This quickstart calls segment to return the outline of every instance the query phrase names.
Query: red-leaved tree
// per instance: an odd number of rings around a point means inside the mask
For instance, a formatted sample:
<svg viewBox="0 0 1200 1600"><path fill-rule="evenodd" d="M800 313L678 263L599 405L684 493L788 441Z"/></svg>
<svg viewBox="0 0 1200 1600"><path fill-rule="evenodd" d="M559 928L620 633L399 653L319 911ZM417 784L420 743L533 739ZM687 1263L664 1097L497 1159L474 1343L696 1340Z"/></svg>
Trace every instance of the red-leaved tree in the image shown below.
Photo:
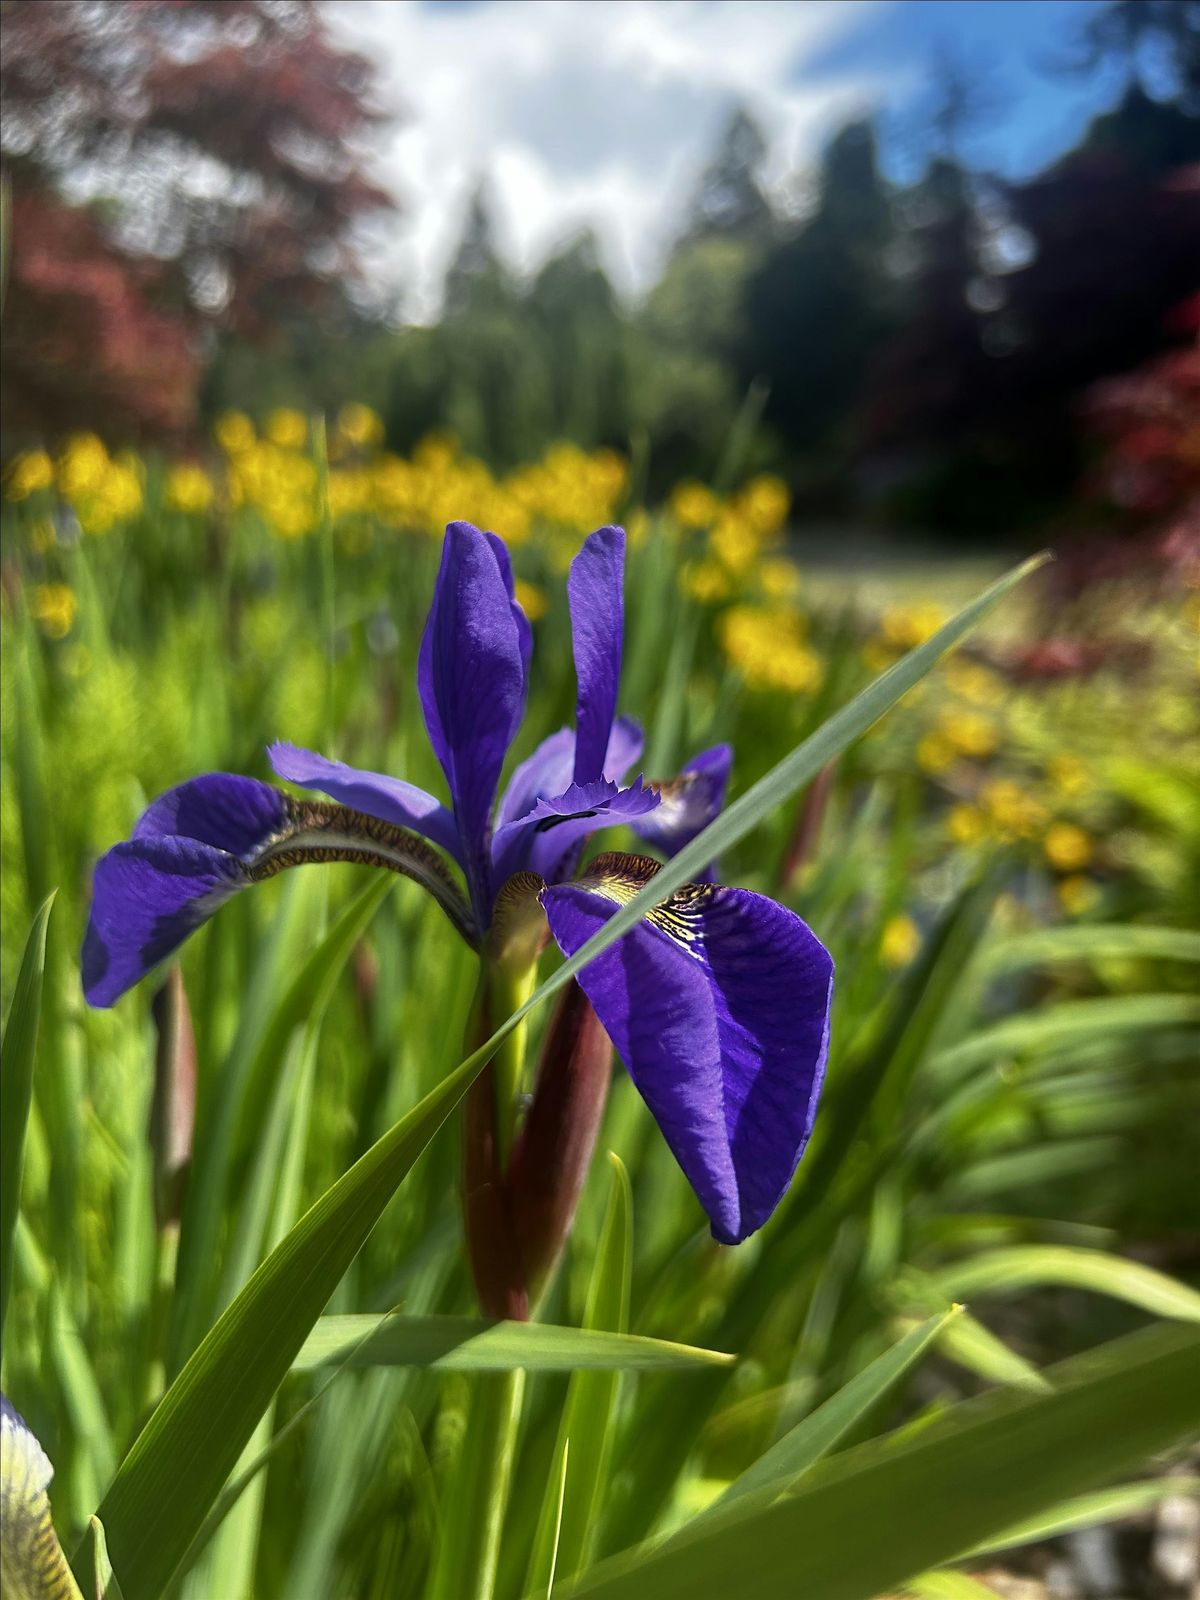
<svg viewBox="0 0 1200 1600"><path fill-rule="evenodd" d="M257 336L284 317L338 303L359 278L354 225L392 203L362 172L361 140L381 115L371 103L371 65L333 44L314 0L36 0L3 0L0 155L11 196L2 390L6 450L86 425L114 439L180 437L189 429L206 333L217 326Z"/></svg>

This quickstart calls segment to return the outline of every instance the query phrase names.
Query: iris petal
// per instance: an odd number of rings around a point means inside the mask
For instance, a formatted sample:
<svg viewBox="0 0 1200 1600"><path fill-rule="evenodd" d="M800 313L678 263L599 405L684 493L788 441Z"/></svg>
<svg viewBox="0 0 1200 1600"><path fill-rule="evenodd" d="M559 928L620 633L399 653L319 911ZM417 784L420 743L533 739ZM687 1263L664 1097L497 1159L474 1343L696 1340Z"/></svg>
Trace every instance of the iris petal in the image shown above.
<svg viewBox="0 0 1200 1600"><path fill-rule="evenodd" d="M498 829L493 845L497 879L501 881L515 871L530 870L552 883L570 875L576 866L582 841L603 828L628 823L654 810L660 802L656 791L644 785L640 776L625 789L604 777L584 784L569 784L561 794L539 797L527 813Z"/></svg>
<svg viewBox="0 0 1200 1600"><path fill-rule="evenodd" d="M573 777L579 783L601 776L615 715L623 647L623 593L625 534L620 527L606 526L591 533L574 559L567 580L577 684L576 726L577 732Z"/></svg>
<svg viewBox="0 0 1200 1600"><path fill-rule="evenodd" d="M490 814L506 752L522 715L526 690L526 648L508 587L509 580L490 538L468 523L448 525L434 598L420 648L418 684L430 739L448 780L461 847L461 856L479 921L485 926L490 905Z"/></svg>
<svg viewBox="0 0 1200 1600"><path fill-rule="evenodd" d="M278 742L268 747L268 757L275 772L281 777L306 788L315 789L360 812L415 831L447 851L455 860L462 860L453 814L433 796L406 781L368 770L361 770L287 743Z"/></svg>
<svg viewBox="0 0 1200 1600"><path fill-rule="evenodd" d="M714 885L688 885L583 969L578 978L722 1242L738 1243L765 1223L786 1191L810 1134L825 1069L833 970L831 957L805 924L788 909L749 891ZM577 951L658 868L642 857L600 857L581 882L545 888L541 896L554 938L567 956Z"/></svg>
<svg viewBox="0 0 1200 1600"><path fill-rule="evenodd" d="M93 901L82 953L83 987L88 1002L95 1007L109 1007L177 947L235 893L251 881L237 855L186 838L165 837L135 837L110 849L97 863L93 878Z"/></svg>
<svg viewBox="0 0 1200 1600"><path fill-rule="evenodd" d="M662 803L654 812L631 824L646 842L669 858L685 847L717 816L723 806L732 762L732 748L727 744L721 744L699 754L683 768L678 778L658 787ZM697 875L697 881L711 881L714 875L714 865Z"/></svg>

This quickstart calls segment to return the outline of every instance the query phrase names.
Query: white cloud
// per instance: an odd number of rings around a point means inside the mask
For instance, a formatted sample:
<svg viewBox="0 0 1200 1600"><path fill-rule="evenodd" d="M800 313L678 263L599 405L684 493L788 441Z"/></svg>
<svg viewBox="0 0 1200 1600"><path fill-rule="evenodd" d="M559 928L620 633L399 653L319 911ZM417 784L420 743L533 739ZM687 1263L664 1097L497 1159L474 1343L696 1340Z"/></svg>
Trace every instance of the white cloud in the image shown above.
<svg viewBox="0 0 1200 1600"><path fill-rule="evenodd" d="M371 158L376 180L396 194L403 212L373 238L369 252L378 281L398 293L407 314L420 320L435 315L443 273L457 243L468 198L481 175L489 178L501 246L518 270L532 271L556 245L585 225L595 228L613 281L629 294L653 282L699 171L734 104L743 103L757 116L770 145L765 176L776 184L812 157L826 134L849 114L880 98L884 86L864 74L806 76L805 63L834 39L869 25L879 0L489 0L480 4L422 4L415 0L328 0L325 9L337 39L369 55L379 68L379 97L402 117Z"/></svg>

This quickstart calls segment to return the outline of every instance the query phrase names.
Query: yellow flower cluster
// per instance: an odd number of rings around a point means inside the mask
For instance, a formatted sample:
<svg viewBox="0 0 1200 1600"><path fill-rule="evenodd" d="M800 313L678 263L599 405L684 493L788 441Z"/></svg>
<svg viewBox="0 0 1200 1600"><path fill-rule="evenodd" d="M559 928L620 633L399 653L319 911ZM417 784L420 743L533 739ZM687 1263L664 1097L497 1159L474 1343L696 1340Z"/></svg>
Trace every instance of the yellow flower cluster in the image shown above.
<svg viewBox="0 0 1200 1600"><path fill-rule="evenodd" d="M73 510L81 528L87 534L102 535L137 516L142 511L144 495L144 467L133 452L123 451L113 458L100 438L93 434L81 434L68 439L54 467L52 485L61 499Z"/></svg>
<svg viewBox="0 0 1200 1600"><path fill-rule="evenodd" d="M749 688L759 690L775 690L798 694L810 692L819 686L824 676L824 664L807 643L805 619L801 613L787 607L745 604L728 607L717 620L718 638L726 656L739 671Z"/></svg>

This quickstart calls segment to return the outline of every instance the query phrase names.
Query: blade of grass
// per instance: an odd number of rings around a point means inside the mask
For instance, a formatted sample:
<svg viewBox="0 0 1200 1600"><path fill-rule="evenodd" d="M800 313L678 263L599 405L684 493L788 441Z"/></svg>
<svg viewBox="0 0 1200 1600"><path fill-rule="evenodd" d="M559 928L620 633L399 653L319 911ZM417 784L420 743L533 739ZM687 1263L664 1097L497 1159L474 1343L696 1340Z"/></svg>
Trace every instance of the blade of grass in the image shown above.
<svg viewBox="0 0 1200 1600"><path fill-rule="evenodd" d="M39 1031L48 924L56 891L50 892L35 914L26 941L0 1048L0 1331L2 1335L12 1275L14 1237L19 1206L26 1130L32 1101L33 1081Z"/></svg>
<svg viewBox="0 0 1200 1600"><path fill-rule="evenodd" d="M1200 1330L1159 1325L1052 1372L1053 1392L1035 1397L1007 1392L953 1408L944 1420L904 1444L877 1440L829 1463L805 1486L761 1511L715 1525L690 1540L604 1562L569 1591L599 1599L716 1600L737 1592L752 1571L756 1600L792 1600L796 1594L820 1595L821 1600L868 1600L1072 1494L1083 1492L1124 1468L1191 1436L1200 1425ZM887 1527L888 1538L864 1538L863 1530Z"/></svg>
<svg viewBox="0 0 1200 1600"><path fill-rule="evenodd" d="M1060 961L1086 961L1112 958L1165 960L1195 962L1200 961L1200 933L1181 928L1128 925L1084 925L1035 930L994 942L986 954L986 963L989 969L1006 971Z"/></svg>
<svg viewBox="0 0 1200 1600"><path fill-rule="evenodd" d="M561 1416L554 1460L534 1542L526 1590L552 1589L555 1571L567 1579L588 1565L597 1510L601 1504L611 1444L613 1411L618 1395L619 1372L577 1371L571 1380ZM628 1326L632 1248L632 1200L628 1176L619 1158L610 1154L613 1169L610 1196L590 1281L583 1322L584 1329L610 1329L622 1334ZM565 1471L568 1447L572 1463L561 1495L558 1482Z"/></svg>
<svg viewBox="0 0 1200 1600"><path fill-rule="evenodd" d="M539 1372L638 1370L662 1370L733 1365L736 1357L722 1352L605 1330L516 1322L490 1322L469 1317L393 1315L382 1326L375 1316L351 1314L323 1317L317 1322L292 1364L292 1371L305 1371L341 1360L350 1351L349 1364L356 1367L411 1366L463 1371L505 1371L517 1366Z"/></svg>
<svg viewBox="0 0 1200 1600"><path fill-rule="evenodd" d="M981 1294L1016 1291L1048 1285L1089 1290L1126 1301L1158 1317L1200 1321L1200 1293L1185 1284L1143 1264L1102 1251L1069 1246L1032 1244L990 1250L941 1270L930 1282L934 1292L941 1295L953 1294L965 1299Z"/></svg>
<svg viewBox="0 0 1200 1600"><path fill-rule="evenodd" d="M722 1516L746 1496L773 1497L832 1450L839 1440L871 1411L939 1338L960 1310L953 1306L921 1323L770 1447L755 1464L732 1483L710 1509L691 1520L680 1534L685 1538L711 1520Z"/></svg>
<svg viewBox="0 0 1200 1600"><path fill-rule="evenodd" d="M1200 1478L1193 1476L1171 1476L1108 1488L1072 1498L1044 1512L1005 1529L964 1553L961 1559L965 1560L1058 1536L1074 1530L1135 1515L1171 1495L1195 1496L1200 1494Z"/></svg>

